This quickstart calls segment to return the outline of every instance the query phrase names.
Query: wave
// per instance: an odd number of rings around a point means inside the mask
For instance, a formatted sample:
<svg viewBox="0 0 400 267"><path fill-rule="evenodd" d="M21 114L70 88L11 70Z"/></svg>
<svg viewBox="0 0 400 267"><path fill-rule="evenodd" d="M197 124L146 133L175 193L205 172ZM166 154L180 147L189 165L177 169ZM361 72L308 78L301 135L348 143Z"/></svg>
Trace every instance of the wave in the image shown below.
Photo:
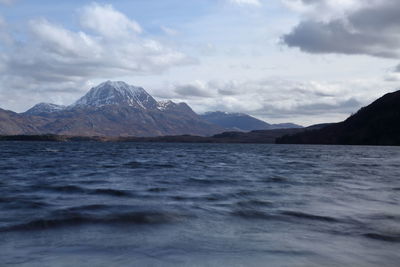
<svg viewBox="0 0 400 267"><path fill-rule="evenodd" d="M273 220L275 219L279 219L279 217L277 215L266 213L262 211L257 210L253 210L247 209L249 210L237 210L231 213L231 214L235 216L244 218L249 219L269 219Z"/></svg>
<svg viewBox="0 0 400 267"><path fill-rule="evenodd" d="M151 192L156 192L156 193L168 191L168 190L167 188L157 187L153 187L155 188L150 188L146 191Z"/></svg>
<svg viewBox="0 0 400 267"><path fill-rule="evenodd" d="M316 215L312 214L294 211L283 211L279 213L283 215L304 219L313 220L329 222L339 222L339 220L335 218L327 216Z"/></svg>
<svg viewBox="0 0 400 267"><path fill-rule="evenodd" d="M138 211L134 212L120 213L102 216L84 214L77 212L70 212L61 217L49 218L43 218L37 219L24 223L0 228L0 232L21 231L50 230L50 229L75 226L79 226L91 224L114 224L137 225L145 225L166 224L181 221L187 217L187 216L175 213L158 211ZM92 206L80 207L78 209L102 209L106 206L100 205L99 206L93 205Z"/></svg>
<svg viewBox="0 0 400 267"><path fill-rule="evenodd" d="M288 216L297 218L301 219L312 220L335 223L340 221L338 219L326 216L315 215L301 212L289 211L284 211L277 213L266 213L266 212L254 209L241 209L233 212L232 211L232 215L245 218L254 219L266 219L270 220L289 221Z"/></svg>
<svg viewBox="0 0 400 267"><path fill-rule="evenodd" d="M7 208L12 209L40 209L49 207L51 205L45 202L41 201L34 201L24 200L20 200L8 204L7 207Z"/></svg>
<svg viewBox="0 0 400 267"><path fill-rule="evenodd" d="M114 196L119 197L128 197L133 195L129 192L124 190L108 189L96 189L91 191L90 190L90 194L98 194Z"/></svg>
<svg viewBox="0 0 400 267"><path fill-rule="evenodd" d="M113 189L107 188L103 188L91 189L73 185L68 185L66 186L40 186L32 187L37 190L42 190L60 193L80 193L84 194L101 195L105 195L119 197L129 197L133 194L126 190Z"/></svg>
<svg viewBox="0 0 400 267"><path fill-rule="evenodd" d="M50 204L43 201L38 200L38 198L32 198L24 196L19 196L7 197L3 196L5 197L0 197L0 203L4 204L4 207L10 209L23 209L27 208L32 209L42 208L51 206Z"/></svg>
<svg viewBox="0 0 400 267"><path fill-rule="evenodd" d="M237 206L242 207L268 207L273 206L273 203L268 201L257 200L253 199L253 200L240 201L236 203Z"/></svg>
<svg viewBox="0 0 400 267"><path fill-rule="evenodd" d="M371 233L367 233L363 235L368 238L382 241L391 242L400 242L400 234L393 234L389 235L387 234Z"/></svg>
<svg viewBox="0 0 400 267"><path fill-rule="evenodd" d="M158 163L144 162L132 161L125 164L123 165L126 167L133 168L131 169L141 168L148 169L167 168L175 168L176 166L176 165L165 163Z"/></svg>

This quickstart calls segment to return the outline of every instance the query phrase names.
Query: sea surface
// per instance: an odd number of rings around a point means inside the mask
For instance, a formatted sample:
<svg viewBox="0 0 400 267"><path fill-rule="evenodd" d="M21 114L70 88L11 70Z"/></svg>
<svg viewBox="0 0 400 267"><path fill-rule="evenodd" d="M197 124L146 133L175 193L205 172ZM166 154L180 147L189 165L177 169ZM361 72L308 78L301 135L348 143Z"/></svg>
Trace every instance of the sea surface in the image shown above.
<svg viewBox="0 0 400 267"><path fill-rule="evenodd" d="M259 266L400 266L400 147L391 147L209 144L107 143L84 142L68 143L34 142L0 142L0 266Z"/></svg>

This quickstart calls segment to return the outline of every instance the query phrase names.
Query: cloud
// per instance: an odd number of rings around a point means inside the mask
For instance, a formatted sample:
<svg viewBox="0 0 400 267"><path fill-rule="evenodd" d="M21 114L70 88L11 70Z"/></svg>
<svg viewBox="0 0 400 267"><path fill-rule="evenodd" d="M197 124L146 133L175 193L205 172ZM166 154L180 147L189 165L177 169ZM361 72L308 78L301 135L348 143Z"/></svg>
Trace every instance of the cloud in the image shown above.
<svg viewBox="0 0 400 267"><path fill-rule="evenodd" d="M303 82L279 78L239 81L231 80L226 82L206 81L195 81L186 85L178 84L171 84L159 92L169 91L174 93L169 95L155 94L157 97L172 98L177 101L186 101L199 113L216 110L231 112L243 112L270 121L294 121L300 123L310 123L328 121L337 121L342 120L356 111L362 106L367 104L385 92L375 89L380 82L367 80L360 81L356 80L336 82L327 82L315 81Z"/></svg>
<svg viewBox="0 0 400 267"><path fill-rule="evenodd" d="M4 45L11 45L13 41L11 36L10 35L8 28L8 26L6 22L3 17L0 16L0 48L2 47L2 43Z"/></svg>
<svg viewBox="0 0 400 267"><path fill-rule="evenodd" d="M257 6L261 6L261 1L259 0L227 0L231 3L239 5L244 5Z"/></svg>
<svg viewBox="0 0 400 267"><path fill-rule="evenodd" d="M92 4L84 7L81 11L81 17L80 22L83 27L92 31L106 38L128 38L132 35L135 35L142 32L140 25L135 21L130 19L123 14L114 9L110 4L100 5L96 3Z"/></svg>
<svg viewBox="0 0 400 267"><path fill-rule="evenodd" d="M384 76L384 80L387 82L395 82L397 84L400 80L400 64L390 69L386 75Z"/></svg>
<svg viewBox="0 0 400 267"><path fill-rule="evenodd" d="M281 0L283 4L295 11L299 12L307 16L309 16L323 20L326 20L343 16L360 8L364 4L368 3L375 0L366 0L362 1L358 0Z"/></svg>
<svg viewBox="0 0 400 267"><path fill-rule="evenodd" d="M211 97L213 96L213 92L211 92L209 87L207 84L200 81L196 81L191 84L181 85L179 85L175 86L174 91L177 95L179 97L188 98L199 97L204 98Z"/></svg>
<svg viewBox="0 0 400 267"><path fill-rule="evenodd" d="M16 84L10 81L23 80L27 84L35 84L42 88L48 88L47 84L64 83L71 85L71 83L82 84L89 79L111 78L116 77L158 73L178 65L193 63L193 60L182 53L157 41L143 37L142 30L139 24L117 11L110 5L91 4L81 9L79 20L82 30L72 31L62 26L51 22L43 18L30 20L27 26L27 34L22 38L15 38L14 42L18 41L18 45L6 45L6 52L0 50L0 65L3 69L1 80L4 88L10 88L7 83ZM0 43L3 38L1 27L6 24L0 20ZM17 89L23 90L23 86ZM58 86L52 89L56 90Z"/></svg>
<svg viewBox="0 0 400 267"><path fill-rule="evenodd" d="M308 18L300 22L290 33L283 36L282 41L290 47L296 47L305 52L312 53L330 53L367 55L386 58L400 58L400 5L394 1L387 0L373 1L363 1L359 0L347 1L352 4L345 5L346 1L340 1L347 8L343 8L339 15L331 16L326 15L325 18ZM295 2L316 8L321 8L321 5L330 6L331 1L302 0ZM289 0L285 2L294 2Z"/></svg>
<svg viewBox="0 0 400 267"><path fill-rule="evenodd" d="M179 34L180 33L176 30L172 28L165 26L161 26L160 28L162 31L163 32L167 35L171 36L175 36Z"/></svg>

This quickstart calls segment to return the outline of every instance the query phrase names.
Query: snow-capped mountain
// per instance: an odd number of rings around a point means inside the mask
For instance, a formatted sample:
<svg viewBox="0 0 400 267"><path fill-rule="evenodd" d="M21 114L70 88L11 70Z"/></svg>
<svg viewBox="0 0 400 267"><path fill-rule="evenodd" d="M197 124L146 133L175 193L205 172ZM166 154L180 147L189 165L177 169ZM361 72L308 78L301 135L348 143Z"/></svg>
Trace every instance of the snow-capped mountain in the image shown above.
<svg viewBox="0 0 400 267"><path fill-rule="evenodd" d="M70 106L71 108L76 107L88 106L91 107L100 107L109 105L130 106L138 108L147 109L154 109L158 107L157 101L142 88L129 85L124 82L120 81L107 81L97 86L92 88L87 94Z"/></svg>
<svg viewBox="0 0 400 267"><path fill-rule="evenodd" d="M158 102L142 88L130 85L123 82L108 81L91 88L87 94L82 97L72 105L65 107L52 104L39 104L21 115L21 121L32 121L32 126L30 132L69 135L94 136L151 136L188 134L195 135L210 135L224 131L221 127L209 123L203 120L186 103L175 103L171 101L162 101ZM24 115L35 115L35 117Z"/></svg>
<svg viewBox="0 0 400 267"><path fill-rule="evenodd" d="M30 109L25 112L24 114L31 115L38 115L38 116L54 112L56 112L64 110L66 107L67 106L53 104L51 103L40 103L38 104L37 104Z"/></svg>

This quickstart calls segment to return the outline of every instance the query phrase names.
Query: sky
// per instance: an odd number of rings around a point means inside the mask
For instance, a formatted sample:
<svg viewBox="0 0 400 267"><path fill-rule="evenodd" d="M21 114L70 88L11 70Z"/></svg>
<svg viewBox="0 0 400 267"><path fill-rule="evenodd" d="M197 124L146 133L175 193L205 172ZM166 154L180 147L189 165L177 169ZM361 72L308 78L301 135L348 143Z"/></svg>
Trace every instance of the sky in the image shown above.
<svg viewBox="0 0 400 267"><path fill-rule="evenodd" d="M210 111L243 112L272 123L292 122L304 125L340 121L384 94L400 89L400 6L397 0L170 0L61 1L40 0L0 0L0 108L21 112L40 102L70 105L92 87L106 80L121 80L133 85L142 86L158 100L170 99L187 103L198 113Z"/></svg>

